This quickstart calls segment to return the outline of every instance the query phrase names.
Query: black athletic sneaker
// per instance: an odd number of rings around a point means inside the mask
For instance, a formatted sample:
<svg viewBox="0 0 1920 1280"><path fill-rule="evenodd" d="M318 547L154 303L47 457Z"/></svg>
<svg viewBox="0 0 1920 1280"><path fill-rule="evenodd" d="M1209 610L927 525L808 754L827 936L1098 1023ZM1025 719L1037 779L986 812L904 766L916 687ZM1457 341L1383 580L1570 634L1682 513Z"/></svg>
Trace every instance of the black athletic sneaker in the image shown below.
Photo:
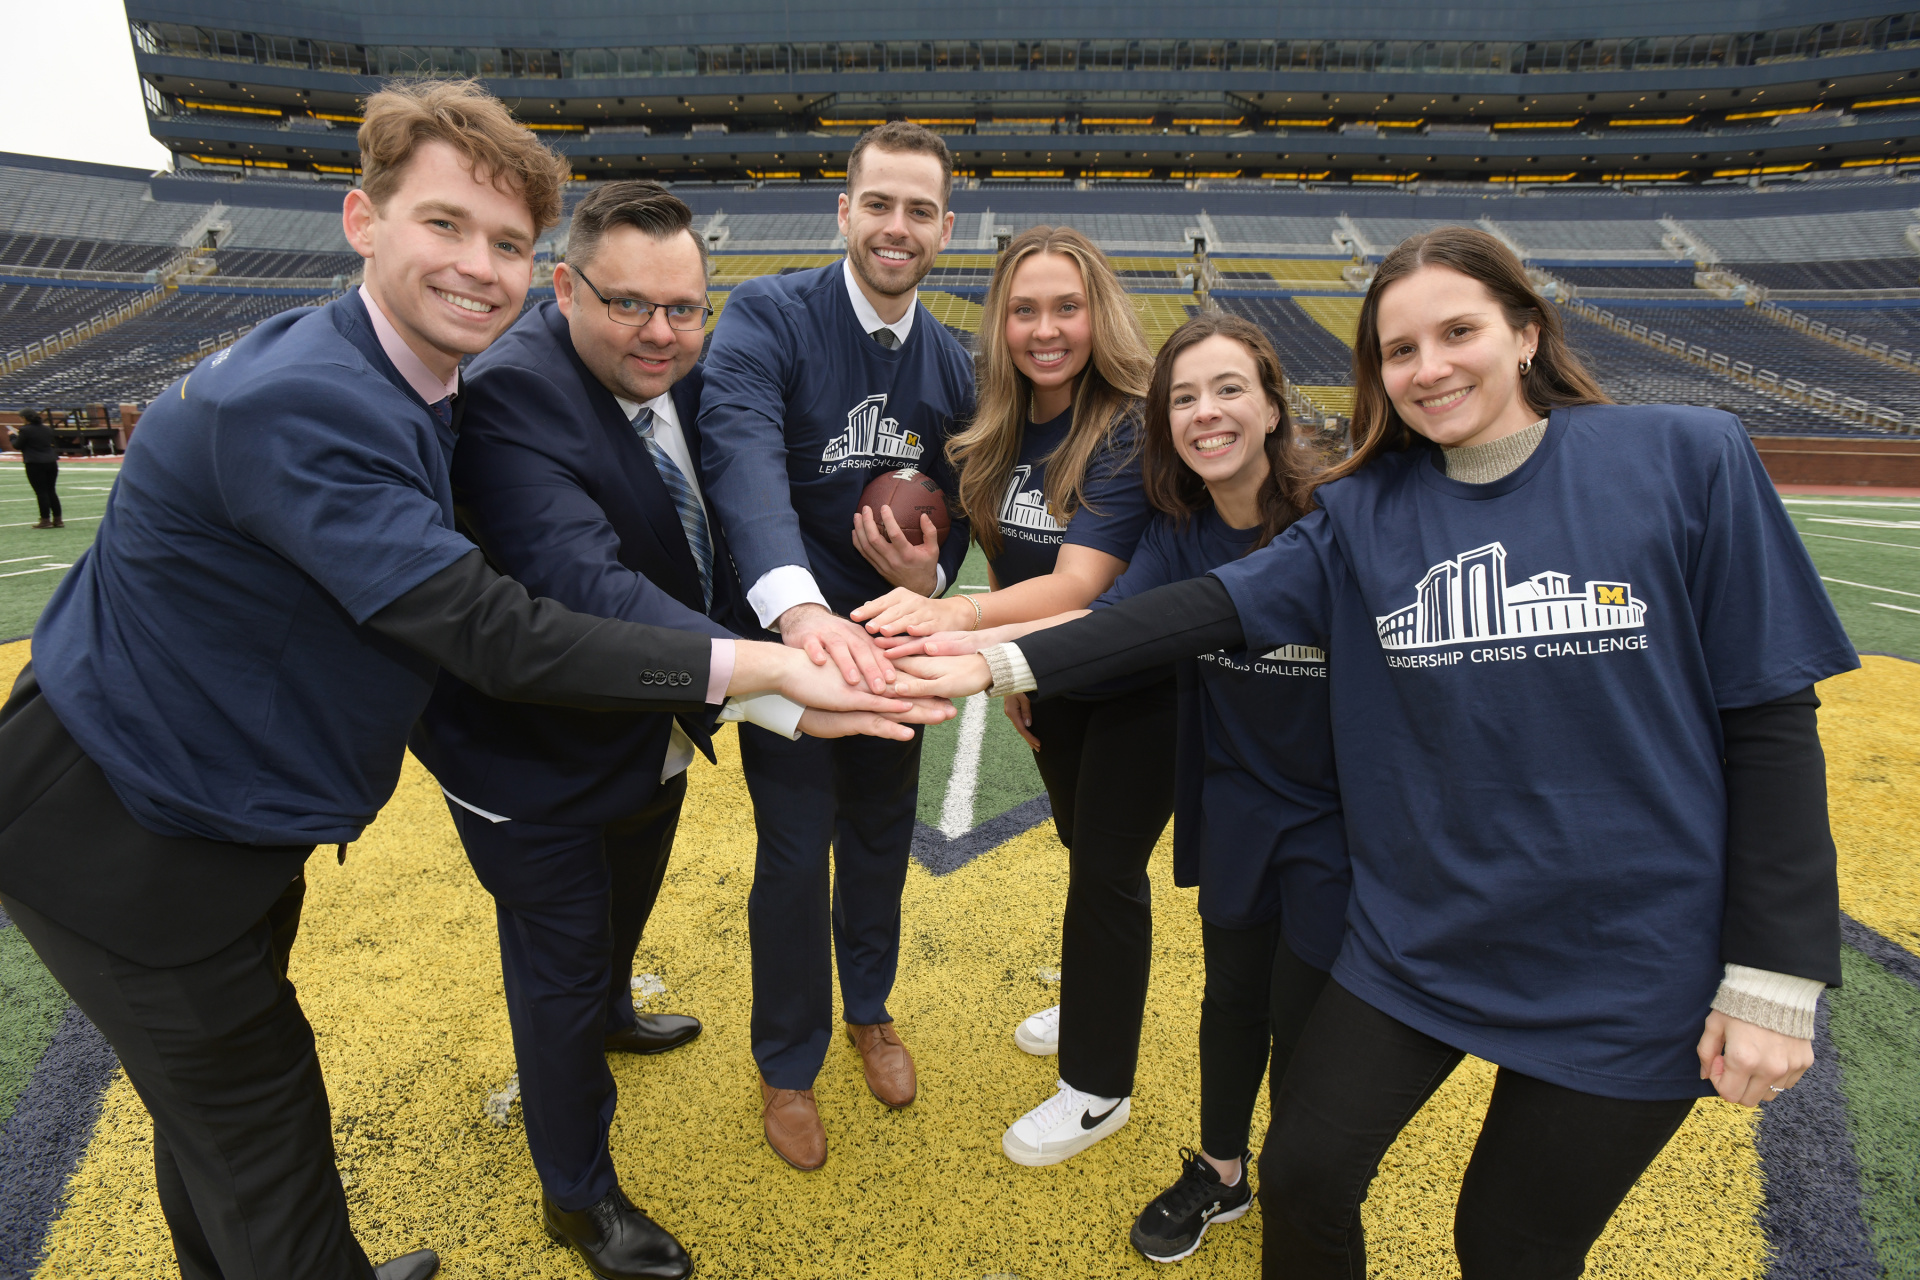
<svg viewBox="0 0 1920 1280"><path fill-rule="evenodd" d="M1132 1245L1149 1260L1165 1264L1182 1260L1196 1251L1207 1229L1213 1224L1237 1219L1247 1213L1252 1199L1248 1176L1248 1161L1243 1157L1241 1178L1235 1186L1225 1187L1211 1164L1196 1151L1182 1147L1183 1173L1175 1185L1154 1199L1140 1214L1129 1234Z"/></svg>

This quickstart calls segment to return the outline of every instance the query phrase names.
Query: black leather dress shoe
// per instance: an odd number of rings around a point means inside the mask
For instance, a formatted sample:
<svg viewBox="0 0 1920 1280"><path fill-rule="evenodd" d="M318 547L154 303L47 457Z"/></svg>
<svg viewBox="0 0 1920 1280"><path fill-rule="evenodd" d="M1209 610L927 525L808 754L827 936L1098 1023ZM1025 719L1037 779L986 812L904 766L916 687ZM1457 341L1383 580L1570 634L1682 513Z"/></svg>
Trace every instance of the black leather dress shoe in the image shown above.
<svg viewBox="0 0 1920 1280"><path fill-rule="evenodd" d="M604 1044L605 1050L647 1054L658 1054L674 1049L696 1038L703 1028L699 1020L690 1016L666 1014L637 1014L634 1027L605 1037Z"/></svg>
<svg viewBox="0 0 1920 1280"><path fill-rule="evenodd" d="M543 1194L542 1201L543 1223L552 1240L576 1250L599 1280L682 1280L692 1274L692 1261L674 1238L633 1205L618 1186L595 1204L580 1212L565 1212Z"/></svg>
<svg viewBox="0 0 1920 1280"><path fill-rule="evenodd" d="M377 1280L427 1280L438 1272L440 1263L437 1254L431 1250L420 1250L391 1260L375 1268L374 1274Z"/></svg>

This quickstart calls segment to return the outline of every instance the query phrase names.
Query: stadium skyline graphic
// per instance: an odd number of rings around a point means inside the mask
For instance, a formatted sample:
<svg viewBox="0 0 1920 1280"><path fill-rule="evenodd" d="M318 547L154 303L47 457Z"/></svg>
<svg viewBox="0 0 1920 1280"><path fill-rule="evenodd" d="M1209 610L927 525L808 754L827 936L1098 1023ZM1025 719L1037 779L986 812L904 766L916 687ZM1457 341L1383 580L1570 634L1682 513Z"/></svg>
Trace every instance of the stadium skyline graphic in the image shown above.
<svg viewBox="0 0 1920 1280"><path fill-rule="evenodd" d="M1646 604L1634 597L1630 583L1588 579L1579 591L1570 590L1571 575L1548 569L1513 584L1506 580L1508 550L1498 540L1432 566L1419 580L1414 603L1375 619L1382 647L1391 650L1417 649L1498 637L1552 635L1635 629L1645 626Z"/></svg>

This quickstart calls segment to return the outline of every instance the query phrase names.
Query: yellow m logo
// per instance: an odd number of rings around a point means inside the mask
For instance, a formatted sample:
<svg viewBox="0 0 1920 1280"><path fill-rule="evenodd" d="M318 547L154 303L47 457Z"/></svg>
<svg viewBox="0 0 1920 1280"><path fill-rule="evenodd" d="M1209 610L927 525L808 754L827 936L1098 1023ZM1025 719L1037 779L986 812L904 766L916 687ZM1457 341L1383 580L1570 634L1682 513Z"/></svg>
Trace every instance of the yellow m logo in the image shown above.
<svg viewBox="0 0 1920 1280"><path fill-rule="evenodd" d="M1596 604L1626 606L1625 586L1613 586L1595 585Z"/></svg>

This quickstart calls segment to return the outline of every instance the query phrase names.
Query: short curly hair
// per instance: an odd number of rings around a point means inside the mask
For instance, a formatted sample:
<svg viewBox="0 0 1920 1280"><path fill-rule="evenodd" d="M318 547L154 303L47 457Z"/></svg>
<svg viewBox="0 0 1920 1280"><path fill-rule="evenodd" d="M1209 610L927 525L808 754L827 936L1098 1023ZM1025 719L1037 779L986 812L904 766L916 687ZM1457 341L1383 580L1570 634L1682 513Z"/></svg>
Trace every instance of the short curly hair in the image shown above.
<svg viewBox="0 0 1920 1280"><path fill-rule="evenodd" d="M444 141L503 192L523 196L533 221L536 235L557 224L562 214L562 192L571 175L570 167L543 144L535 134L516 121L501 102L474 80L393 80L367 99L357 139L361 154L362 188L378 207L401 185L406 165L422 143Z"/></svg>

